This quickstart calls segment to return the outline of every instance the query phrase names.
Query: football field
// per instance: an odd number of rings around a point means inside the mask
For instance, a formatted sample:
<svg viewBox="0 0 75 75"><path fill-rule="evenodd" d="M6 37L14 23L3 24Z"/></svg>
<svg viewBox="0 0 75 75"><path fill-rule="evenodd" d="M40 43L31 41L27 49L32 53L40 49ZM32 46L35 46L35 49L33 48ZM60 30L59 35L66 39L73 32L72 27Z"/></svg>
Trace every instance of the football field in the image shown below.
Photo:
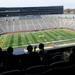
<svg viewBox="0 0 75 75"><path fill-rule="evenodd" d="M70 42L75 42L75 32L67 29L53 29L49 30L40 31L34 32L36 31L32 32L20 32L14 33L4 34L0 36L0 47L5 48L10 47L8 46L12 46L14 48L21 47L25 47L30 44L35 45L35 44L44 43L44 44L49 43L50 44L55 43L59 44L58 43L60 44L65 42L69 43Z"/></svg>

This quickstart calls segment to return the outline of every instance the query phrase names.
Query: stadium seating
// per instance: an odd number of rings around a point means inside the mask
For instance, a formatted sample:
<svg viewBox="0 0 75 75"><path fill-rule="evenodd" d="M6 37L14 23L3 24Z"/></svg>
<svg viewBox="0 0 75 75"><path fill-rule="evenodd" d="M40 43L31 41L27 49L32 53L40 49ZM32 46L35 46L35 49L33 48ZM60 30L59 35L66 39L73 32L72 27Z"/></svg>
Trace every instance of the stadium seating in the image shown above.
<svg viewBox="0 0 75 75"><path fill-rule="evenodd" d="M0 34L3 33L11 32L24 31L28 31L41 30L45 29L44 30L46 29L55 28L66 28L75 29L74 22L75 24L75 19L73 18L74 19L70 18L65 18L63 14L63 16L61 15L53 15L55 16L51 15L41 15L39 16L35 15L33 16L25 16L19 17L21 16L15 17L1 17L0 20Z"/></svg>

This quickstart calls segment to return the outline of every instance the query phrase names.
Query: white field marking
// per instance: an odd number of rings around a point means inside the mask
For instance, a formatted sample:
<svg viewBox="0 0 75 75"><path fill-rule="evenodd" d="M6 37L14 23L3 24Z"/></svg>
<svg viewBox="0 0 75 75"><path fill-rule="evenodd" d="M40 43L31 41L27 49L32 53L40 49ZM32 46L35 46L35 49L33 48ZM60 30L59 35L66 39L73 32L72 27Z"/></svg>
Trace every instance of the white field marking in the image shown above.
<svg viewBox="0 0 75 75"><path fill-rule="evenodd" d="M75 38L70 39L62 40L56 41L52 41L53 43L58 42L62 42L66 41L75 40Z"/></svg>
<svg viewBox="0 0 75 75"><path fill-rule="evenodd" d="M56 45L54 46L57 47L68 46L75 45L75 43L70 43L66 44Z"/></svg>
<svg viewBox="0 0 75 75"><path fill-rule="evenodd" d="M43 39L46 41L47 41L47 39Z"/></svg>
<svg viewBox="0 0 75 75"><path fill-rule="evenodd" d="M19 46L15 45L15 47L13 44L14 48L19 47L17 48L22 47L27 47L29 45L23 45ZM33 46L39 45L39 43L35 43L37 44L30 44ZM44 42L46 43L42 43L45 44L50 44L50 42Z"/></svg>
<svg viewBox="0 0 75 75"><path fill-rule="evenodd" d="M45 37L45 35L40 35L37 37Z"/></svg>

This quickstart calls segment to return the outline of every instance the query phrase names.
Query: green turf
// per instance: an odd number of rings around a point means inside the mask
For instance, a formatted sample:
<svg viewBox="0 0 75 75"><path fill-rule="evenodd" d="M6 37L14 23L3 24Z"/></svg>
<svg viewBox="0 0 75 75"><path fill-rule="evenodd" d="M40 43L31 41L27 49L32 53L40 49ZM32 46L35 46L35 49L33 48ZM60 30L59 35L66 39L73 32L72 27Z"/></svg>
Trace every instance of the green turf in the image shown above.
<svg viewBox="0 0 75 75"><path fill-rule="evenodd" d="M34 32L22 32L10 34L5 34L0 36L0 47L5 48L9 47L7 46L18 47L24 47L30 44L36 44L49 42L52 43L55 41L56 42L57 41L64 40L68 40L69 38L69 42L71 40L72 42L72 39L74 43L75 41L74 37L75 39L75 33L73 30L72 32L68 31L66 30L68 29L53 29L51 30L40 31Z"/></svg>

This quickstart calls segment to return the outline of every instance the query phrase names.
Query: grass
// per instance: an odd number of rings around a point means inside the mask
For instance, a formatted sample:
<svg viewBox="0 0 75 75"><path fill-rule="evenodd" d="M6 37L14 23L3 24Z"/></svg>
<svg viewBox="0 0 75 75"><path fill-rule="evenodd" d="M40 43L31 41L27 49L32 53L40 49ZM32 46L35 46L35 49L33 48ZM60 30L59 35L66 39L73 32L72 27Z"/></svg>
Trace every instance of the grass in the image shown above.
<svg viewBox="0 0 75 75"><path fill-rule="evenodd" d="M51 29L53 30L48 30L33 32L20 32L12 34L13 33L9 34L5 34L0 36L0 47L4 48L8 48L6 47L11 46L15 48L16 47L24 47L30 44L34 44L45 43L46 45L46 42L50 42L50 44L54 42L57 43L55 42L62 44L60 43L65 43L62 41L66 41L70 42L68 41L73 42L71 41L75 42L75 32L73 31L70 32L70 29L69 31L66 29Z"/></svg>

